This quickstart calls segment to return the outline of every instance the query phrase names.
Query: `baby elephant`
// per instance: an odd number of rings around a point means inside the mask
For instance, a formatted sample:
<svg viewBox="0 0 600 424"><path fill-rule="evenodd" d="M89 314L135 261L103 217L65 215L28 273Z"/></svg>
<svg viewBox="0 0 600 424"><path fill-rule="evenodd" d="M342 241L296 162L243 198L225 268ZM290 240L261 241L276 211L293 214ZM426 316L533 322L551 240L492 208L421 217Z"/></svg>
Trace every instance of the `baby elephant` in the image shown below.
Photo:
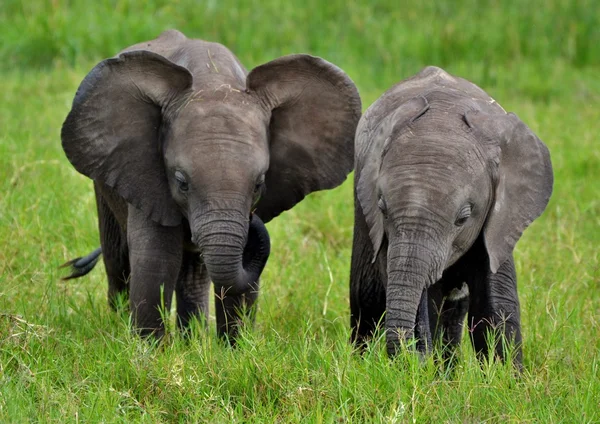
<svg viewBox="0 0 600 424"><path fill-rule="evenodd" d="M465 314L469 314L468 323L474 347L481 358L488 354L487 334L492 333L516 345L515 365L521 366L520 314L513 254L514 246L527 226L544 211L552 192L553 174L548 150L538 137L514 114L506 112L484 91L466 80L454 77L437 67L428 67L416 75L395 85L371 106L359 122L355 143L355 224L350 285L352 339L359 345L371 336L379 322L385 322L387 352L393 356L403 340L416 338L418 351L428 351L432 341L442 341L449 354L460 341ZM497 343L494 351L505 361L507 353L505 343Z"/></svg>
<svg viewBox="0 0 600 424"><path fill-rule="evenodd" d="M174 291L177 297L178 324L185 329L191 317L207 315L210 281L215 284L217 328L220 334L235 335L240 310L249 310L257 297L258 281L270 251L269 235L263 223L291 208L311 192L334 187L343 182L353 166L353 139L362 108L356 87L341 69L322 59L307 55L288 55L259 66L248 73L231 51L219 44L187 38L178 31L166 31L156 39L131 46L113 58L102 61L83 79L62 129L62 147L76 170L94 180L102 251L108 278L108 298L113 306L117 293L128 292L134 324L143 334L162 334L161 305L169 309ZM92 268L100 251L74 263L76 277Z"/></svg>

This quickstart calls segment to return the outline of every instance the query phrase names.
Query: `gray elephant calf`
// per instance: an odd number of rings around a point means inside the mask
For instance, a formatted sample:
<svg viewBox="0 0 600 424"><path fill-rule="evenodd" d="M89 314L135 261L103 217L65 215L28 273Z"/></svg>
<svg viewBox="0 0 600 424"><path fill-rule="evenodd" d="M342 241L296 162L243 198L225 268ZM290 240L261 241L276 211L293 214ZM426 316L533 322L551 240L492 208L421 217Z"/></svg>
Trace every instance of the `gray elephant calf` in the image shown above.
<svg viewBox="0 0 600 424"><path fill-rule="evenodd" d="M519 305L512 249L527 226L544 211L551 195L553 176L549 153L546 147L516 115L504 111L490 96L470 82L450 75L438 68L428 67L415 76L401 82L389 90L369 108L359 123L355 144L355 224L350 285L352 338L358 345L369 338L379 322L385 319L387 353L394 354L403 339L416 337L419 351L427 351L432 339L442 341L450 353L460 341L464 319L467 313L473 345L481 357L487 354L486 334L491 330L517 345L515 364L521 365ZM507 359L504 343L496 343L497 356Z"/></svg>
<svg viewBox="0 0 600 424"><path fill-rule="evenodd" d="M249 309L256 299L259 277L269 256L270 242L264 223L291 208L310 192L338 186L352 169L354 133L362 110L357 88L343 71L322 59L306 55L287 55L247 72L234 55L221 44L189 39L177 31L166 31L156 39L131 46L115 57L99 63L82 81L62 129L62 145L69 160L78 171L94 180L102 250L108 279L108 298L113 307L117 293L128 292L135 325L143 334L163 334L163 324L158 306L169 308L174 291L177 296L178 324L185 329L191 317L207 314L209 281L215 284L217 328L220 334L235 335L239 309ZM75 277L93 268L100 250L75 264Z"/></svg>

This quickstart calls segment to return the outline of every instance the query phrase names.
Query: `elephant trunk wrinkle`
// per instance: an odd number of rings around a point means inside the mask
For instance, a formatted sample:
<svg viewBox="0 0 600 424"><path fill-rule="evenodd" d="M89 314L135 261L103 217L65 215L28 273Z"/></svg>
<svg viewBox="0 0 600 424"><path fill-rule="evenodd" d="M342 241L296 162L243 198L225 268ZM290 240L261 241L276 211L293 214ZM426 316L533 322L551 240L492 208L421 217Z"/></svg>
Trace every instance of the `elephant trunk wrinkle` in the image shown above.
<svg viewBox="0 0 600 424"><path fill-rule="evenodd" d="M254 217L248 223L248 217L241 212L229 211L225 217L220 213L204 213L194 222L193 241L200 249L203 260L206 265L209 275L214 284L225 289L227 293L233 294L244 293L251 289L260 276L270 253L270 242L267 231L259 217Z"/></svg>
<svg viewBox="0 0 600 424"><path fill-rule="evenodd" d="M414 246L427 243L432 244L439 243L445 232L441 229L446 223L442 218L425 207L420 207L429 215L425 220L418 212L410 214L406 213L398 214L392 218L396 225L394 228L396 232L396 242L398 245L403 244Z"/></svg>
<svg viewBox="0 0 600 424"><path fill-rule="evenodd" d="M437 281L442 262L436 253L434 245L430 242L417 241L426 239L413 234L409 236L392 242L388 250L387 274L388 278L386 293L386 343L388 352L391 356L395 354L402 340L408 340L419 336L417 328L425 328L425 323L417 323L419 307L426 289ZM417 347L422 347L424 341L420 340Z"/></svg>

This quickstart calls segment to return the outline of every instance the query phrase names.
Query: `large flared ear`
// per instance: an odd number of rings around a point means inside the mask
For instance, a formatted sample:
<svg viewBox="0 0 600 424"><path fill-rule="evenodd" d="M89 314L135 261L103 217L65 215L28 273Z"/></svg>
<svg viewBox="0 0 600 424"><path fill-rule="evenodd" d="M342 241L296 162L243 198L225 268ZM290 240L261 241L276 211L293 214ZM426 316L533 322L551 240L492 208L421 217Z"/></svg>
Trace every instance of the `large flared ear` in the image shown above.
<svg viewBox="0 0 600 424"><path fill-rule="evenodd" d="M159 134L166 113L179 103L192 84L192 77L189 71L152 52L139 50L123 53L117 57L102 61L85 77L77 91L70 111L62 127L62 145L68 159L79 172L116 190L125 200L146 213L148 217L158 223L169 226L179 225L181 214L170 194L161 149L159 145Z"/></svg>
<svg viewBox="0 0 600 424"><path fill-rule="evenodd" d="M359 202L369 229L369 233L374 251L373 263L376 260L384 238L384 230L383 215L378 206L379 196L378 179L379 181L382 160L390 145L401 132L412 122L423 115L430 107L425 97L414 97L396 107L392 110L385 111L386 116L382 117L371 116L369 109L362 118L357 131L356 147L357 151L356 170L356 196Z"/></svg>
<svg viewBox="0 0 600 424"><path fill-rule="evenodd" d="M549 201L553 186L553 174L549 151L543 142L513 113L495 115L472 111L465 115L467 124L476 132L482 142L488 147L491 160L496 162L498 169L494 203L491 207L483 231L484 239L490 262L491 271L495 273L498 269L510 256L523 231L543 212Z"/></svg>
<svg viewBox="0 0 600 424"><path fill-rule="evenodd" d="M252 70L247 78L247 88L270 113L269 135L270 153L270 163L265 182L266 192L258 203L256 213L266 222L291 208L311 192L335 187L343 182L353 167L355 130L361 114L361 101L356 87L349 77L339 68L323 59L307 55L290 55L271 61Z"/></svg>

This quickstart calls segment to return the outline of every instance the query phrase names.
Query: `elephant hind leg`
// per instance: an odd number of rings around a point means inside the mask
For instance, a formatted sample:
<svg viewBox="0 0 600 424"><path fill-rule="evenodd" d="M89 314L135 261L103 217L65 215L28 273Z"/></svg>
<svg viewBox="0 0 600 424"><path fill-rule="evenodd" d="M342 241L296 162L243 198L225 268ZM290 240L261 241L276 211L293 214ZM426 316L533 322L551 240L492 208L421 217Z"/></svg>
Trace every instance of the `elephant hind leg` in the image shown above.
<svg viewBox="0 0 600 424"><path fill-rule="evenodd" d="M108 281L108 303L113 310L117 309L119 302L119 297L123 295L127 296L129 292L130 266L127 242L127 238L123 230L109 206L101 194L96 191L96 197L98 216L100 239L104 263Z"/></svg>
<svg viewBox="0 0 600 424"><path fill-rule="evenodd" d="M180 272L176 286L176 293L178 325L182 330L188 329L190 322L194 317L205 322L208 320L210 279L207 270L198 253L190 252L184 252Z"/></svg>

